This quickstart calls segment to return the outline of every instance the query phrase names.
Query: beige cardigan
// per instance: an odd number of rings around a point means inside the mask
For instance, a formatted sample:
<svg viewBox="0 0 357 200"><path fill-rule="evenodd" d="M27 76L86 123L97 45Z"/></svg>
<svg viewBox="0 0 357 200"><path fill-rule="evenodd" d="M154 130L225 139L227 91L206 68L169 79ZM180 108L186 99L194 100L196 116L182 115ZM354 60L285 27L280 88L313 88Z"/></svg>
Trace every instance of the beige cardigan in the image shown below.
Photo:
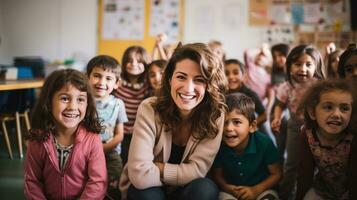
<svg viewBox="0 0 357 200"><path fill-rule="evenodd" d="M186 146L181 164L173 164L167 163L171 153L172 135L171 130L165 130L159 120L151 104L156 101L156 97L152 97L143 101L139 107L134 127L133 136L131 141L128 162L125 166L122 174L119 187L122 193L122 199L126 199L126 194L128 187L132 184L139 189L145 189L150 187L154 187L166 185L181 186L186 184L197 178L205 177L212 164L220 146L224 123L224 117L223 113L217 121L219 129L217 136L213 139L196 140L191 136ZM154 163L156 160L165 163L163 180L160 180L160 174L159 169Z"/></svg>

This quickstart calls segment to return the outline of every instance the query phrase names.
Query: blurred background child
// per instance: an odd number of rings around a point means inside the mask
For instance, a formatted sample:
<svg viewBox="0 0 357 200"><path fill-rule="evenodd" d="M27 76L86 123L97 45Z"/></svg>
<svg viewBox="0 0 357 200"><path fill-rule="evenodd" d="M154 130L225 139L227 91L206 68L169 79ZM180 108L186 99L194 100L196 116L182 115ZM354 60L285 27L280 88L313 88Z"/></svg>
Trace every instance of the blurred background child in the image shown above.
<svg viewBox="0 0 357 200"><path fill-rule="evenodd" d="M140 103L147 97L148 93L147 72L147 68L148 58L146 50L140 46L131 46L125 50L122 60L121 76L122 80L121 84L118 88L114 89L112 94L116 97L123 100L125 104L126 113L128 118L128 122L124 123L124 138L122 144L121 156L124 165L127 162L128 152L133 130L136 114Z"/></svg>
<svg viewBox="0 0 357 200"><path fill-rule="evenodd" d="M208 42L208 46L214 54L218 56L221 61L222 61L223 63L226 58L225 51L224 53L223 45L220 41L216 40L212 40Z"/></svg>
<svg viewBox="0 0 357 200"><path fill-rule="evenodd" d="M344 78L357 77L357 47L356 43L352 43L354 44L350 44L340 57L340 59L338 67L338 73L340 78Z"/></svg>
<svg viewBox="0 0 357 200"><path fill-rule="evenodd" d="M228 94L240 92L245 94L251 98L252 98L255 104L255 112L258 116L257 117L257 123L258 127L265 122L267 118L267 113L266 115L265 109L259 98L257 94L246 86L245 86L244 82L245 72L245 67L243 63L238 60L234 59L229 59L224 62L225 66L225 73L228 81L229 91L228 89ZM267 132L262 131L265 133Z"/></svg>
<svg viewBox="0 0 357 200"><path fill-rule="evenodd" d="M161 86L161 80L165 69L168 62L166 60L160 59L162 60L155 60L151 62L148 66L148 71L147 76L148 74L149 90L149 96L153 96L156 95L159 90Z"/></svg>

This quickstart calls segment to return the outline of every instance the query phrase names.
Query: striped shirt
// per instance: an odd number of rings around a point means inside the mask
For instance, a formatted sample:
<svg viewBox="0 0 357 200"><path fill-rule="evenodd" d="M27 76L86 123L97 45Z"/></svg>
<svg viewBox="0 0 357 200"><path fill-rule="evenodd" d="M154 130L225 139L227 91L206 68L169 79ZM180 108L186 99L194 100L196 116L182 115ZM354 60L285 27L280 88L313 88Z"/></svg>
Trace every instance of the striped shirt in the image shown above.
<svg viewBox="0 0 357 200"><path fill-rule="evenodd" d="M59 143L55 137L54 137L56 149L57 151L57 155L59 163L59 168L62 172L63 171L66 163L73 148L73 144L69 146L64 146Z"/></svg>
<svg viewBox="0 0 357 200"><path fill-rule="evenodd" d="M136 118L137 110L140 104L148 95L148 84L144 84L139 88L134 88L129 86L125 84L123 84L115 90L113 90L112 94L116 97L123 100L125 105L126 113L128 120L128 122L124 123L124 133L127 134L132 134L133 130L134 123Z"/></svg>

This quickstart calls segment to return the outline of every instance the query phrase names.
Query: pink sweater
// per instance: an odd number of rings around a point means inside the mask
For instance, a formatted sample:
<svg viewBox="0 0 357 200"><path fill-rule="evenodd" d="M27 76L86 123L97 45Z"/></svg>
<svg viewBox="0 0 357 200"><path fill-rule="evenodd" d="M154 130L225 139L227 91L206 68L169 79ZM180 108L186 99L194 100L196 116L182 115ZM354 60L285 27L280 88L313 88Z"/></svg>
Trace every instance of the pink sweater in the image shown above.
<svg viewBox="0 0 357 200"><path fill-rule="evenodd" d="M52 134L47 140L42 143L36 141L32 141L28 144L24 166L25 190L26 199L103 199L107 188L107 174L104 154L101 141L98 135L88 132L83 128L79 126L77 133L73 149L63 172L60 171L55 147Z"/></svg>
<svg viewBox="0 0 357 200"><path fill-rule="evenodd" d="M217 120L219 131L217 135L214 139L205 139L198 141L191 136L186 146L181 164L173 164L167 163L170 156L172 140L172 131L164 129L151 104L156 101L156 97L152 97L143 101L139 107L136 121L134 126L134 130L129 153L128 162L124 168L120 182L120 189L122 193L122 198L126 200L126 194L128 187L132 184L139 189L143 189L151 187L167 185L180 186L184 185L198 178L204 177L210 168L217 153L221 142L224 122L224 115ZM157 161L165 163L163 180L160 180L160 175L159 168L153 163Z"/></svg>

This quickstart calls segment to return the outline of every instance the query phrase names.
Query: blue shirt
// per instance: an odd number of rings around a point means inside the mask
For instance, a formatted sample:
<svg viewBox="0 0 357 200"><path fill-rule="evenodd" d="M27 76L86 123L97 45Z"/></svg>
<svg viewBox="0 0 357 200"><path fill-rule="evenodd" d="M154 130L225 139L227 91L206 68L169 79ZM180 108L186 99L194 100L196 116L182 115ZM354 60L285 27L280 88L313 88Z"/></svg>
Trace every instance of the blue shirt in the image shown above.
<svg viewBox="0 0 357 200"><path fill-rule="evenodd" d="M270 137L258 131L250 134L249 137L249 141L247 146L242 155L238 155L234 149L230 147L223 143L222 144L213 164L213 168L222 168L223 170L224 177L228 184L243 186L253 186L261 182L267 178L270 174L267 166L273 164L279 161L279 156L277 148L274 145Z"/></svg>
<svg viewBox="0 0 357 200"><path fill-rule="evenodd" d="M128 121L128 119L126 113L124 102L120 99L117 98L112 95L109 95L108 98L101 100L96 99L96 107L98 114L99 118L101 121L102 125L104 125L104 129L102 131L100 135L103 143L106 143L113 139L115 126L120 123L124 123ZM121 151L121 144L119 144L115 147L114 151L116 151L119 155Z"/></svg>

